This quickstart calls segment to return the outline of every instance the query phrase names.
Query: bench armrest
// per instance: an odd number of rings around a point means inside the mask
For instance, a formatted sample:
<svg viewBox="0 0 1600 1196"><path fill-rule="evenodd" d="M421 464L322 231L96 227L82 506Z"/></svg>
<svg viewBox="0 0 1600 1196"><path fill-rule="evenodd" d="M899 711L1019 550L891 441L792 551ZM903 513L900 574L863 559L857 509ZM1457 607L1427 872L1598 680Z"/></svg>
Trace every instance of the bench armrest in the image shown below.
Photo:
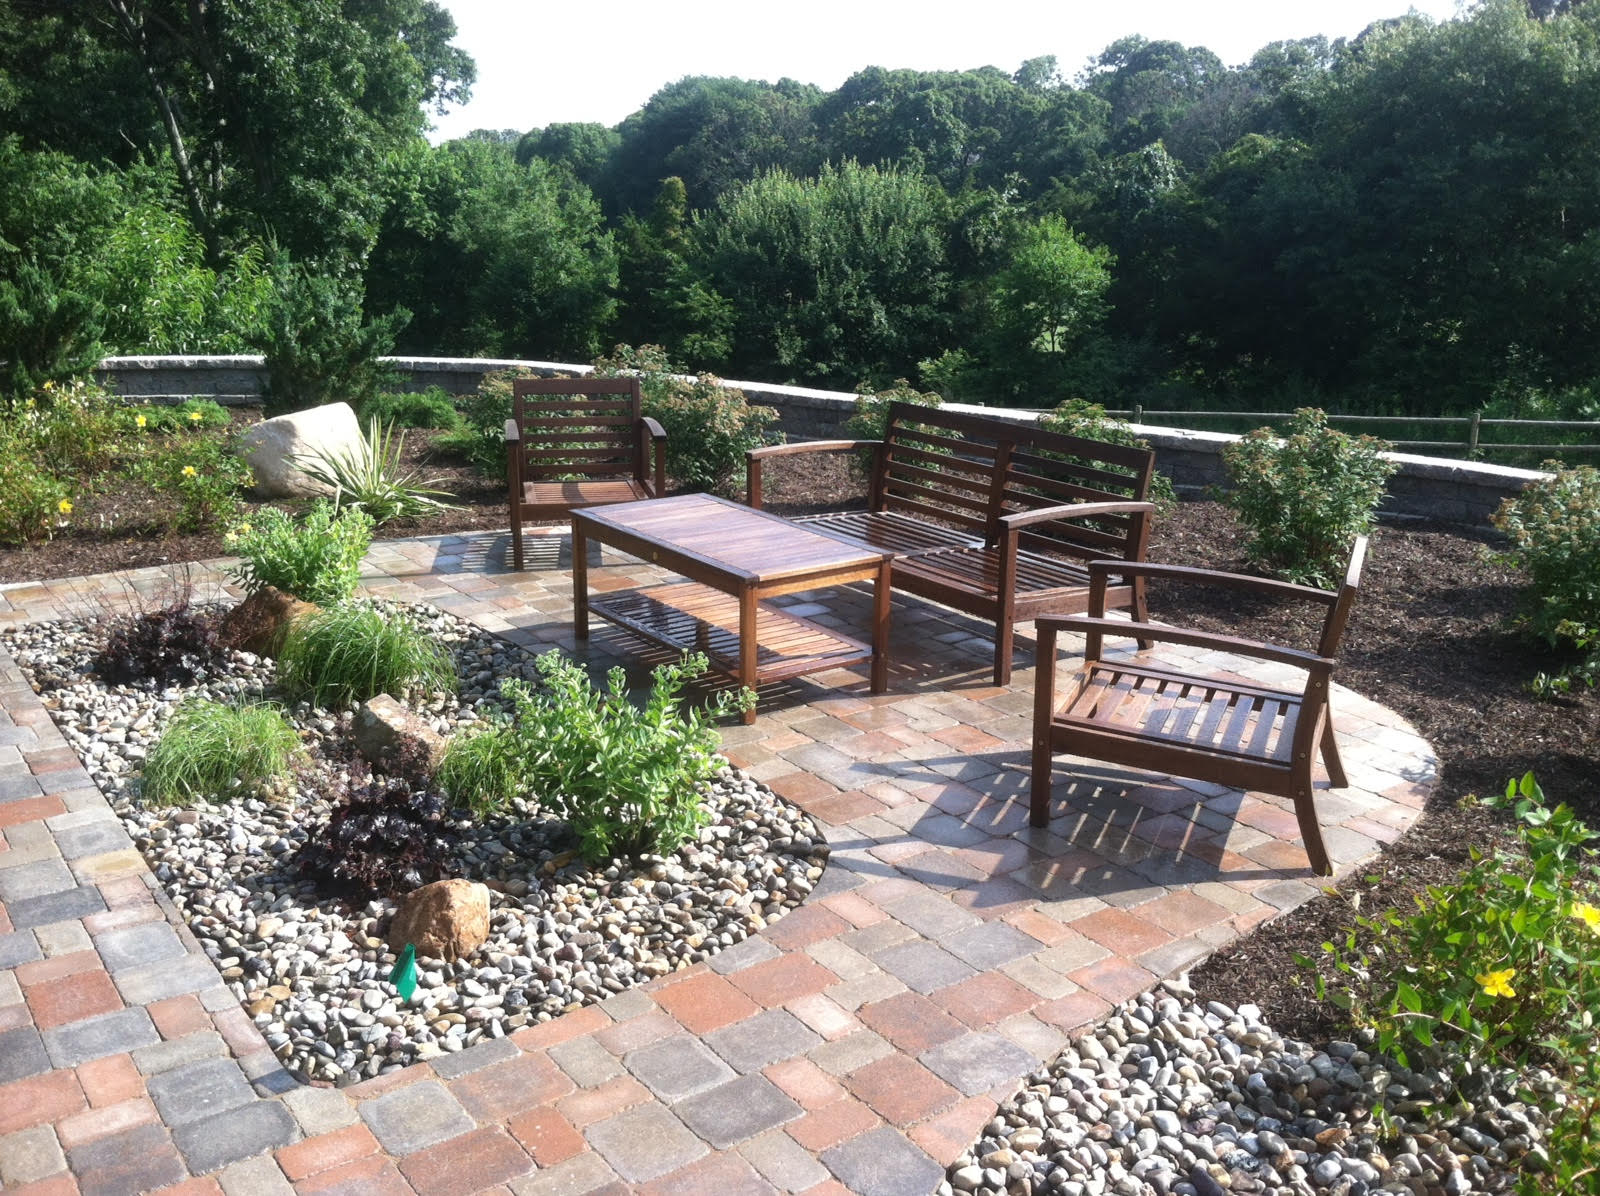
<svg viewBox="0 0 1600 1196"><path fill-rule="evenodd" d="M506 444L520 444L521 436L521 430L516 420L510 419L505 421L503 437Z"/></svg>
<svg viewBox="0 0 1600 1196"><path fill-rule="evenodd" d="M1040 634L1065 631L1093 635L1110 635L1177 644L1215 650L1293 666L1316 672L1329 672L1335 663L1333 659L1285 646L1237 637L1197 631L1165 624L1078 616L1044 616L1036 618L1036 627Z"/></svg>
<svg viewBox="0 0 1600 1196"><path fill-rule="evenodd" d="M1125 501L1068 504L1040 508L1002 516L1000 521L1005 530L1011 531L1039 523L1066 518L1081 518L1112 514L1134 513L1153 514L1156 508L1153 502Z"/></svg>
<svg viewBox="0 0 1600 1196"><path fill-rule="evenodd" d="M773 456L778 456L821 451L841 451L862 448L882 449L882 442L878 440L854 440L841 439L798 442L766 446L745 451L747 462Z"/></svg>
<svg viewBox="0 0 1600 1196"><path fill-rule="evenodd" d="M860 440L838 439L790 443L760 447L746 451L747 505L760 510L763 503L762 480L762 463L765 458L816 452L836 452L870 448L874 457L874 475L877 475L877 465L882 459L884 444L879 440Z"/></svg>

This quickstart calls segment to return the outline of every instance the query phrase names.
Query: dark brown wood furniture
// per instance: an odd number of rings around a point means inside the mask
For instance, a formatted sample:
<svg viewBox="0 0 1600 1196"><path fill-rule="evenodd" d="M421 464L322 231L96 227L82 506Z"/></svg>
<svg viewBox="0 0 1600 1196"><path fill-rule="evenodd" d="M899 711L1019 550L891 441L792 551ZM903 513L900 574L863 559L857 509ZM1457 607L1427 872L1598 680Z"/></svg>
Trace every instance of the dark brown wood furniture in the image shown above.
<svg viewBox="0 0 1600 1196"><path fill-rule="evenodd" d="M749 687L870 660L872 693L881 692L887 684L890 555L798 526L782 518L706 494L691 494L572 512L575 633L579 640L587 639L591 612L669 648L704 652L715 666ZM870 646L772 606L765 600L781 595L858 581L875 583ZM593 539L680 574L688 581L588 596L587 543ZM754 709L746 713L745 723L754 722Z"/></svg>
<svg viewBox="0 0 1600 1196"><path fill-rule="evenodd" d="M636 378L584 378L570 379L518 379L513 384L513 415L505 425L513 569L523 569L522 522L566 516L575 509L656 497L665 493L665 433L657 421L642 415L640 384Z"/></svg>
<svg viewBox="0 0 1600 1196"><path fill-rule="evenodd" d="M994 682L1006 685L1011 673L1014 623L1046 615L1085 611L1088 597L1087 562L1094 559L1143 559L1153 505L1146 500L1154 470L1154 452L1048 432L1030 424L896 402L890 405L886 436L882 441L830 440L768 447L747 452L748 500L757 509L763 502L763 462L773 458L820 451L870 450L872 461L867 509L802 517L796 522L893 553L892 585L995 623ZM1107 602L1147 618L1143 579L1135 574L1108 590Z"/></svg>
<svg viewBox="0 0 1600 1196"><path fill-rule="evenodd" d="M1366 538L1357 538L1344 582L1336 593L1267 579L1175 566L1092 562L1088 616L1039 619L1030 817L1035 827L1049 824L1053 753L1063 753L1292 798L1311 866L1320 876L1332 873L1314 806L1313 763L1320 750L1332 788L1348 784L1338 753L1328 701L1335 657L1357 593L1366 547ZM1147 622L1105 619L1108 575L1136 573L1148 578L1167 578L1303 599L1328 607L1315 652ZM1139 653L1109 660L1102 654L1105 635L1191 646L1294 667L1305 674L1299 689L1250 682L1236 676L1180 668ZM1054 661L1057 636L1062 630L1086 634L1086 649L1063 701L1057 703Z"/></svg>

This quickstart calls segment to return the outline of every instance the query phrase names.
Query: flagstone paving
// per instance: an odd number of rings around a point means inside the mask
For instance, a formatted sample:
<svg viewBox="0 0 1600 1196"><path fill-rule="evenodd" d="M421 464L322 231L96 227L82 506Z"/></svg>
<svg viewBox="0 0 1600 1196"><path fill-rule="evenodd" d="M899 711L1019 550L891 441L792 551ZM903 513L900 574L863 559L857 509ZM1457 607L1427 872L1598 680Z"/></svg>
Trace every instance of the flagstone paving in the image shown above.
<svg viewBox="0 0 1600 1196"><path fill-rule="evenodd" d="M991 642L984 625L920 601L895 597L889 692L870 695L863 670L841 670L763 690L757 722L724 730L727 757L818 820L834 849L822 883L802 908L714 959L556 1020L342 1090L305 1087L286 1074L205 956L11 660L0 657L0 1184L19 1193L518 1193L928 1193L1022 1077L1107 1010L1317 892L1286 801L1214 786L1058 759L1052 825L1031 829L1026 804L1033 668L1018 668L1009 687L990 685ZM527 572L509 573L504 533L385 541L372 547L363 584L369 593L428 601L530 648L558 647L603 668L621 660L638 679L652 658L646 646L606 626L581 648L572 637L569 539L556 533L531 540ZM1342 690L1333 703L1351 788L1318 798L1328 847L1341 872L1357 866L1416 819L1436 774L1433 752L1395 713ZM181 568L0 587L0 625L158 603ZM866 594L842 588L793 597L809 617L848 630L866 626ZM591 585L611 589L662 578L654 569L608 551L591 562ZM200 599L224 588L214 564L188 571Z"/></svg>

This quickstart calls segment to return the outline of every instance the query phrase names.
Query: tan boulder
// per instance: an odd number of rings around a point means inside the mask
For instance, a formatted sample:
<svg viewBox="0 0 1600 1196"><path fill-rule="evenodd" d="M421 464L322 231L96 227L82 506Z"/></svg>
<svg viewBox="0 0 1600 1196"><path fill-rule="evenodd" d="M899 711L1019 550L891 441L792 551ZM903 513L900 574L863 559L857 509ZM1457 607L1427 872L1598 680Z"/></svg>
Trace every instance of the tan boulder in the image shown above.
<svg viewBox="0 0 1600 1196"><path fill-rule="evenodd" d="M380 694L363 703L356 713L352 736L358 749L370 763L382 767L386 765L385 756L408 742L417 743L426 754L429 776L436 771L445 749L445 740L426 720L407 709L403 704L388 694Z"/></svg>
<svg viewBox="0 0 1600 1196"><path fill-rule="evenodd" d="M485 885L461 879L448 879L422 886L403 897L389 930L388 945L398 955L408 943L414 945L417 955L446 960L454 960L475 950L487 940L490 926L489 891Z"/></svg>
<svg viewBox="0 0 1600 1196"><path fill-rule="evenodd" d="M288 626L293 620L321 608L270 586L265 586L248 597L224 616L217 636L223 647L266 656L275 656Z"/></svg>

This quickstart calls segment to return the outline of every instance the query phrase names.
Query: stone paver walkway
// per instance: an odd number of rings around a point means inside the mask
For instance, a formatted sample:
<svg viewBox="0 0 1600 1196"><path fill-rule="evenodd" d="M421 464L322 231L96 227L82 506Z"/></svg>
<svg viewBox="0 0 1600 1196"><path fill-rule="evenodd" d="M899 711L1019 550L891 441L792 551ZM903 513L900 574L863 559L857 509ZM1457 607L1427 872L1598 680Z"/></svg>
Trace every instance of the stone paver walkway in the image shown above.
<svg viewBox="0 0 1600 1196"><path fill-rule="evenodd" d="M304 1087L286 1074L203 954L12 661L0 660L0 1183L20 1193L470 1193L928 1193L1020 1079L1106 1010L1316 892L1287 802L1212 786L1058 760L1055 819L1046 831L1026 825L1032 668L1019 668L1009 688L989 685L990 640L985 626L925 603L895 598L890 692L870 696L862 671L828 673L764 693L756 724L725 731L729 758L818 819L834 848L823 883L802 908L716 959L542 1025L343 1090ZM528 573L508 573L504 534L380 542L368 556L368 591L427 600L513 640L574 651L566 536L535 539ZM1417 817L1435 774L1433 753L1399 717L1355 694L1334 699L1351 788L1319 799L1329 849L1341 870L1355 866ZM148 571L0 589L0 624L112 609L171 590L167 572ZM799 614L862 627L866 596L841 589L794 597ZM620 656L638 670L640 644L600 624L581 654L602 667ZM591 573L592 585L616 588L660 575L609 552ZM213 568L194 569L201 597L219 584Z"/></svg>

